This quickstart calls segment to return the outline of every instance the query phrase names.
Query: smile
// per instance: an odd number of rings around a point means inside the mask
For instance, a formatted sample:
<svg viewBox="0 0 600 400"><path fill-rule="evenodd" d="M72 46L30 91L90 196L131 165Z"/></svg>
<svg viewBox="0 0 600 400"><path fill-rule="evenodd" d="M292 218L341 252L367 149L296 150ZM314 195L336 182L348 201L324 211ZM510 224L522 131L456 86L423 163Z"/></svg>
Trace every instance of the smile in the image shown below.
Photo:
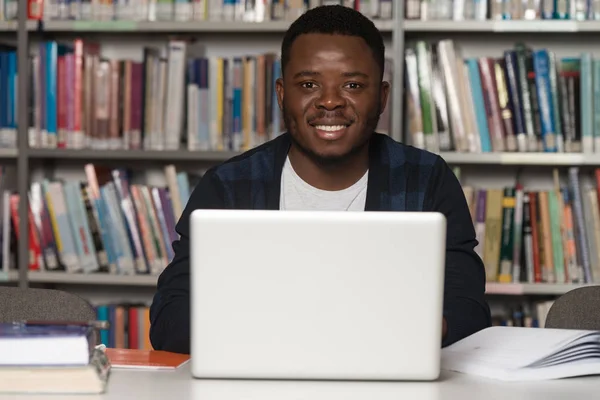
<svg viewBox="0 0 600 400"><path fill-rule="evenodd" d="M316 129L328 132L333 132L341 130L345 128L347 126L343 125L316 125L315 127Z"/></svg>
<svg viewBox="0 0 600 400"><path fill-rule="evenodd" d="M318 124L314 126L316 134L321 140L332 141L338 140L344 136L347 130L348 125L339 124L333 125L326 125Z"/></svg>

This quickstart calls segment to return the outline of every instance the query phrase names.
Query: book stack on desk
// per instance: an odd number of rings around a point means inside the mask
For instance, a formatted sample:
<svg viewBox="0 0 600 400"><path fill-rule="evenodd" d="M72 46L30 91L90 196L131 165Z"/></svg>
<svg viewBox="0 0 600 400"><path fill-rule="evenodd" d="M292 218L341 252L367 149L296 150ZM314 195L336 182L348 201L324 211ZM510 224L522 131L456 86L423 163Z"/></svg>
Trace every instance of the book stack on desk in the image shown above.
<svg viewBox="0 0 600 400"><path fill-rule="evenodd" d="M0 324L0 393L91 394L104 393L110 372L110 364L104 352L95 348L95 334L91 327L66 325L35 325L22 323Z"/></svg>

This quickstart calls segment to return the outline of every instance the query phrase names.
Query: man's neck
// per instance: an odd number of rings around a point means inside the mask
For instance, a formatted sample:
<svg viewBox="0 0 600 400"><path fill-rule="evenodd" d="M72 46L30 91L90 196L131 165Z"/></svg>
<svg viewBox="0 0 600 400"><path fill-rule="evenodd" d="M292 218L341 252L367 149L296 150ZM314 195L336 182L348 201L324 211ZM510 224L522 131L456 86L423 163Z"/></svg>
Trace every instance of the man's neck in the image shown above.
<svg viewBox="0 0 600 400"><path fill-rule="evenodd" d="M333 163L328 165L320 164L292 144L288 155L292 166L299 177L313 187L323 190L334 191L346 189L356 183L365 174L368 169L369 163L369 157L368 146L350 157L338 163Z"/></svg>

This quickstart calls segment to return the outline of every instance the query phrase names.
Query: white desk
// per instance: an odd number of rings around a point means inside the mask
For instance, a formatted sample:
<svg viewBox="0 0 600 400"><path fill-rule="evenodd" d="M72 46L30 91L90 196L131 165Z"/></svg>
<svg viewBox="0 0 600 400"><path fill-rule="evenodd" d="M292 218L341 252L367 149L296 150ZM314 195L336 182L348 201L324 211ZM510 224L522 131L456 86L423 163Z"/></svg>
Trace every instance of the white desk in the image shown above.
<svg viewBox="0 0 600 400"><path fill-rule="evenodd" d="M440 380L430 383L308 382L268 381L209 381L192 379L188 365L176 371L142 371L113 369L109 382L107 393L100 395L84 396L0 395L1 400L46 400L50 399L87 400L130 400L134 399L187 400L335 400L363 400L367 399L380 400L483 400L561 400L590 399L597 397L600 377L589 377L561 380L527 383L506 383L451 373L443 372Z"/></svg>

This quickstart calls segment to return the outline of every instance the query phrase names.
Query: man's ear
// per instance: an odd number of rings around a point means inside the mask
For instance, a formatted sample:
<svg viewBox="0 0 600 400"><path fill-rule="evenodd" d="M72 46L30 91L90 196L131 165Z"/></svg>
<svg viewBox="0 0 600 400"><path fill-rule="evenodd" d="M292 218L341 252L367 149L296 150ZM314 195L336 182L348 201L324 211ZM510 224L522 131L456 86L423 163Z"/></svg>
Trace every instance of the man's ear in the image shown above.
<svg viewBox="0 0 600 400"><path fill-rule="evenodd" d="M276 81L276 87L277 99L279 107L280 110L284 109L283 108L284 86L283 88L283 78L278 78Z"/></svg>
<svg viewBox="0 0 600 400"><path fill-rule="evenodd" d="M382 81L381 85L380 96L380 106L381 104L380 114L383 113L386 107L387 101L389 96L390 86L389 82L385 81Z"/></svg>

